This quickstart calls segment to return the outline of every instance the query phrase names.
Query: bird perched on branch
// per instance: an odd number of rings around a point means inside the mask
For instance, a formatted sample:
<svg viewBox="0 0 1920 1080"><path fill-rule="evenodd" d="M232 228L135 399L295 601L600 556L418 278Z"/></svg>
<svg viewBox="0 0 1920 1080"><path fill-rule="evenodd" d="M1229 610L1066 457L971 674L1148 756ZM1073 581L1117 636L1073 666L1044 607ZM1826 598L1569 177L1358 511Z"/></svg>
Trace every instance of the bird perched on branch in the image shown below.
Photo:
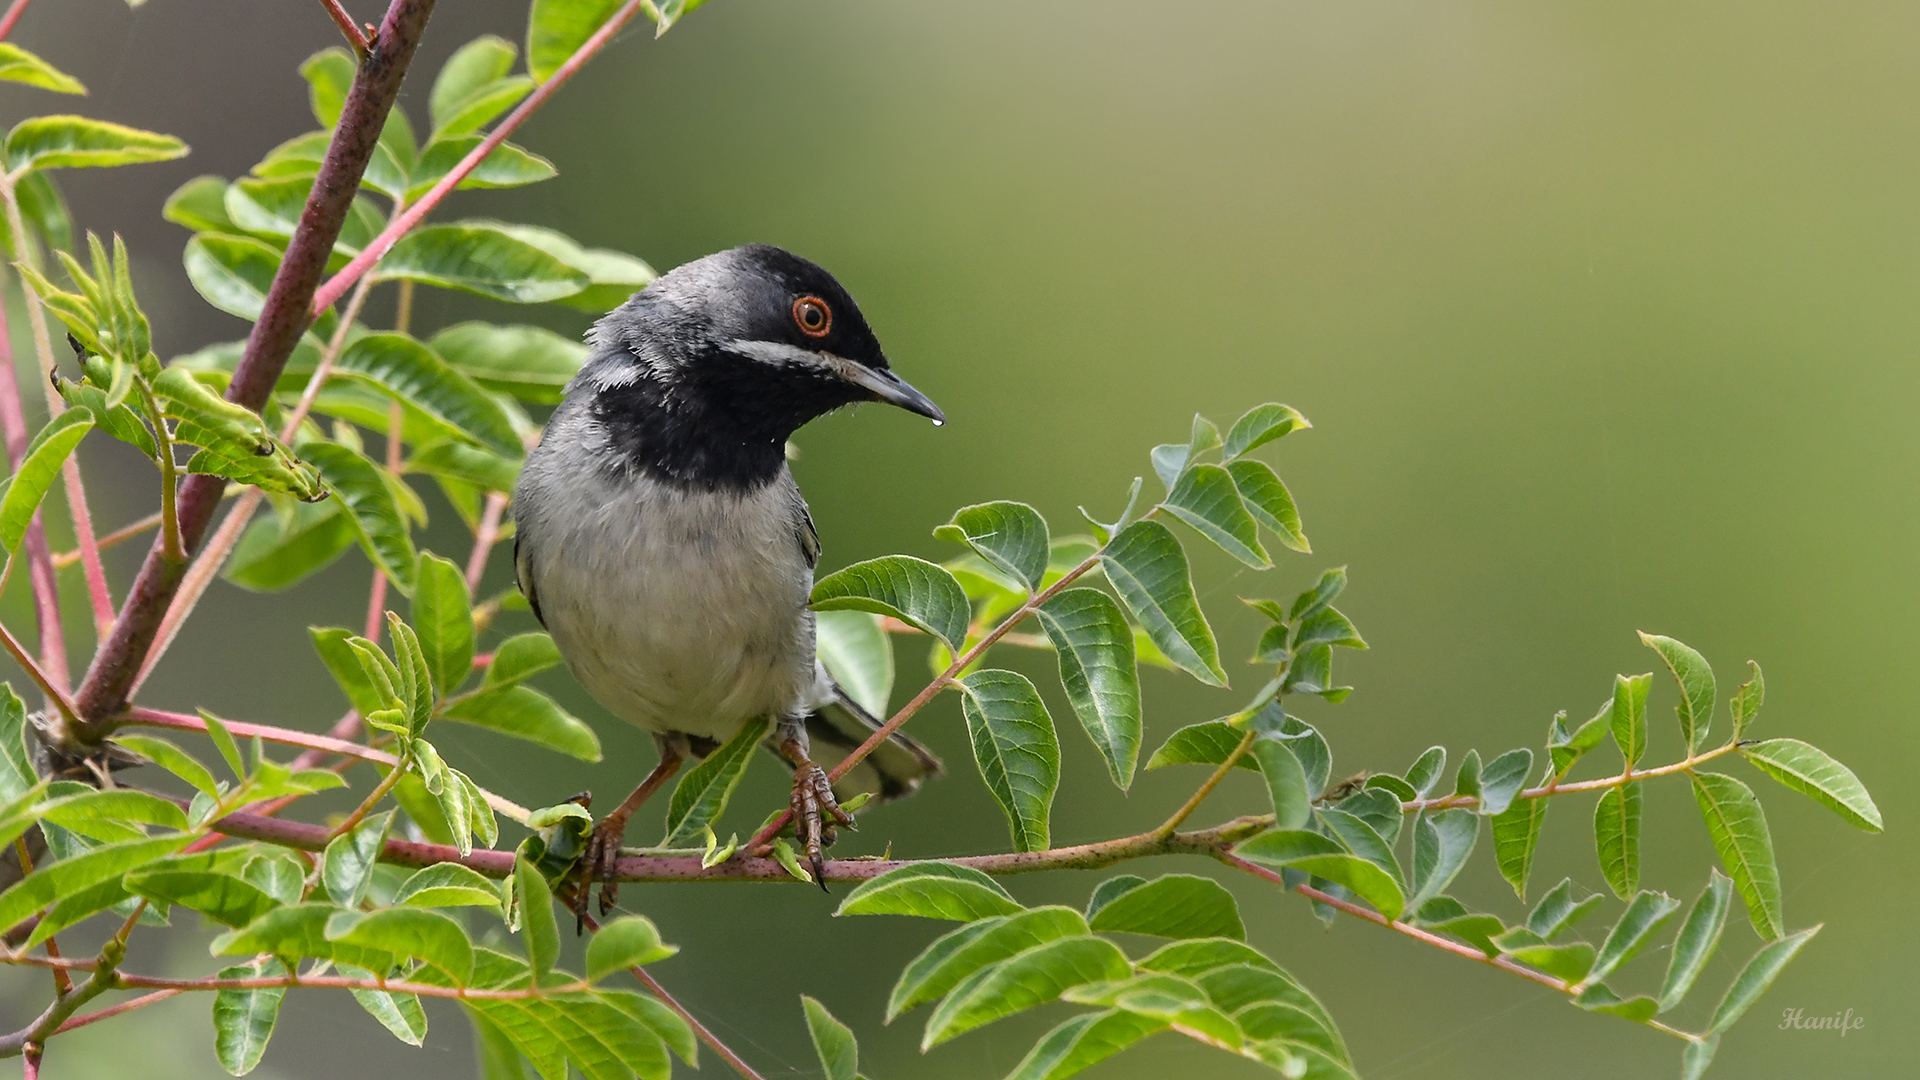
<svg viewBox="0 0 1920 1080"><path fill-rule="evenodd" d="M879 400L944 423L935 404L896 375L852 298L824 268L776 247L750 244L685 264L659 278L596 324L588 338L592 351L525 462L514 496L518 585L577 679L609 712L654 734L660 763L630 797L595 824L574 903L583 912L591 880L600 879L602 913L613 906L615 860L628 818L690 756L701 757L752 723L773 722L766 744L794 767L794 826L821 881L822 851L836 824L851 825L810 745L816 741L846 753L880 725L836 684L816 656L814 615L807 606L821 547L807 507L786 463L786 440L809 420L849 404ZM941 762L915 742L896 733L841 781L842 793L866 789L883 798L911 793Z"/></svg>

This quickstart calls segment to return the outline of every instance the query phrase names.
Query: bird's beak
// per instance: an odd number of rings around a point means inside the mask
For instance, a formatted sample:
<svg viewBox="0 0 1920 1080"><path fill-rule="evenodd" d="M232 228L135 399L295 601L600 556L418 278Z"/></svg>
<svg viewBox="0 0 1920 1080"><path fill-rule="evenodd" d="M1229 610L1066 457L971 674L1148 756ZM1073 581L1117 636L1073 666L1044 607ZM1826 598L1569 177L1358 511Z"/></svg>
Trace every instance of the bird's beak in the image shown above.
<svg viewBox="0 0 1920 1080"><path fill-rule="evenodd" d="M929 418L937 425L945 424L943 411L923 394L888 370L877 370L858 363L847 362L841 370L842 377L870 392L879 400Z"/></svg>

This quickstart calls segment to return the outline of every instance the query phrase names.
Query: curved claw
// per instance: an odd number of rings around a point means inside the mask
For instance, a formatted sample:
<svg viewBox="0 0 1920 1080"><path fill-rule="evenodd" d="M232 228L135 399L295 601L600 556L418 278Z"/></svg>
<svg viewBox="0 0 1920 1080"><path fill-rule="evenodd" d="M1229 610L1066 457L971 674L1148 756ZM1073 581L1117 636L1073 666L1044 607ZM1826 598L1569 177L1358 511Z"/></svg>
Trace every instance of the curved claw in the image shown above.
<svg viewBox="0 0 1920 1080"><path fill-rule="evenodd" d="M809 761L796 768L794 784L790 805L795 820L796 836L802 843L805 856L812 867L815 881L823 891L827 891L823 848L832 845L836 839L835 826L854 827L853 817L839 806L825 772L816 764Z"/></svg>

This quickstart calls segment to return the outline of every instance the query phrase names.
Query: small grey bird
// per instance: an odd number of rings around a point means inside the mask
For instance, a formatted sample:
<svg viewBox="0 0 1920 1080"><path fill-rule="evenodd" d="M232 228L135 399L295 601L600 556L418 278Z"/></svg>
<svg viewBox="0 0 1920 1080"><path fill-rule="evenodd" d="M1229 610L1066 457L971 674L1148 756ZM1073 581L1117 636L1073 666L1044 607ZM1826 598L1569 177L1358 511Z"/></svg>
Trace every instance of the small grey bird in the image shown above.
<svg viewBox="0 0 1920 1080"><path fill-rule="evenodd" d="M776 247L750 244L685 264L660 277L597 323L587 338L592 351L525 462L514 496L516 572L520 588L577 679L611 713L654 734L660 763L626 801L596 824L573 903L582 912L591 880L600 878L602 913L614 904L613 868L630 815L691 756L702 757L753 721L775 720L767 745L795 768L792 808L816 880L835 824L852 825L812 753L810 736L845 753L880 725L836 684L816 656L814 614L807 608L821 544L785 457L787 438L811 419L855 402L883 401L944 423L935 404L896 375L853 299L825 269ZM942 764L919 744L897 733L840 783L842 797L863 789L884 798L910 793Z"/></svg>

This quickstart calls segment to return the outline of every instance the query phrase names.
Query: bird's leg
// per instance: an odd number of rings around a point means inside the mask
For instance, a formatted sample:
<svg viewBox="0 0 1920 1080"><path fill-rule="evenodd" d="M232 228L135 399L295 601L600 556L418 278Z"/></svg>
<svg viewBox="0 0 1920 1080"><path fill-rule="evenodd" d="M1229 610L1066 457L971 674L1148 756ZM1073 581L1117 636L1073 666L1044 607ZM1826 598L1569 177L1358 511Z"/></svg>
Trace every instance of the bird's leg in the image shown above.
<svg viewBox="0 0 1920 1080"><path fill-rule="evenodd" d="M601 884L599 909L602 917L611 912L617 900L617 860L626 825L634 813L679 770L688 755L684 738L657 734L656 739L660 754L659 762L635 790L613 811L600 819L593 827L582 864L581 879L572 904L577 917L585 914L591 883L597 879Z"/></svg>
<svg viewBox="0 0 1920 1080"><path fill-rule="evenodd" d="M810 759L804 718L788 718L782 720L775 732L774 749L795 767L791 806L797 838L802 841L804 852L813 869L815 881L826 891L823 848L834 843L834 823L851 828L855 827L853 818L839 807L826 772Z"/></svg>

